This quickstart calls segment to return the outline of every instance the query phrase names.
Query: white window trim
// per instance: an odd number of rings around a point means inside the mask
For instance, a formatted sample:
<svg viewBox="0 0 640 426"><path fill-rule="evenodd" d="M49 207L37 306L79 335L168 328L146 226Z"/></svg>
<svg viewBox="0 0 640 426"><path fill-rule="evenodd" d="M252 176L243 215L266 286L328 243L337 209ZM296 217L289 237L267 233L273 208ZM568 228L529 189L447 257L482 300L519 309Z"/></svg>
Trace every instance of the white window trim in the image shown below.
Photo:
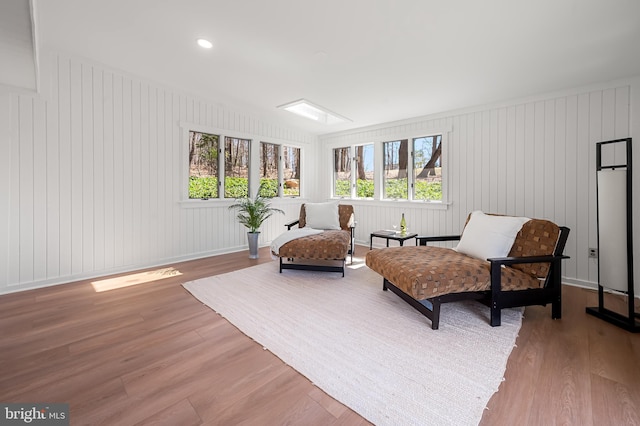
<svg viewBox="0 0 640 426"><path fill-rule="evenodd" d="M413 205L420 204L432 209L446 209L451 205L449 191L449 184L451 173L449 169L450 150L449 135L452 130L452 126L447 126L394 134L372 138L366 141L352 142L336 142L327 146L329 158L329 171L331 178L331 199L346 199L379 205L398 204L409 204ZM412 156L413 148L413 139L441 134L442 152L442 200L413 200L413 191L408 187L408 199L388 199L382 198L383 192L383 178L384 160L383 143L407 139L409 144L408 174L410 185L414 181ZM348 147L354 150L356 146L374 144L374 198L355 198L354 193L355 189L352 183L351 197L340 197L334 195L334 174L333 153L334 149ZM355 163L352 158L352 182L353 180Z"/></svg>
<svg viewBox="0 0 640 426"><path fill-rule="evenodd" d="M182 135L181 140L180 185L181 189L179 203L182 207L201 207L205 205L231 205L235 199L224 197L224 155L219 155L219 197L205 200L199 199L190 199L188 190L189 186L189 151L188 147L189 133L191 131L219 135L219 150L224 149L224 141L226 137L250 140L249 194L253 195L259 186L260 180L259 154L260 150L260 142L269 143L279 145L279 161L282 161L282 145L300 149L301 183L307 179L305 175L304 158L305 151L304 147L297 143L259 135L222 129L188 122L180 121L180 126ZM304 185L300 186L301 193L299 197L283 197L283 188L279 188L279 199L294 199L303 198Z"/></svg>

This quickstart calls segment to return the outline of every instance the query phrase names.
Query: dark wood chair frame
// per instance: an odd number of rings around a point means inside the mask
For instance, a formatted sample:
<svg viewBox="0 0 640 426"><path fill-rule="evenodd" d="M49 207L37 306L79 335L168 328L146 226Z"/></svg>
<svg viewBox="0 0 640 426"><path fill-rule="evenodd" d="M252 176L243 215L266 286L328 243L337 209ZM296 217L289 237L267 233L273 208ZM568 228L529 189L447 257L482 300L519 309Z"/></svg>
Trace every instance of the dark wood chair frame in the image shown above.
<svg viewBox="0 0 640 426"><path fill-rule="evenodd" d="M562 307L561 302L561 263L563 259L569 259L563 253L569 233L569 228L560 226L560 233L553 255L539 256L494 258L487 259L490 263L491 289L486 291L454 293L447 294L424 300L417 300L404 292L383 277L383 291L390 290L432 321L432 330L437 330L439 326L440 308L443 303L472 299L477 300L490 308L490 326L501 326L501 309L523 306L552 304L552 319L560 319ZM502 265L508 266L517 264L534 263L551 263L543 287L534 289L501 291L501 269ZM416 237L420 245L425 246L429 242L439 242L460 240L460 235L428 237L421 236Z"/></svg>

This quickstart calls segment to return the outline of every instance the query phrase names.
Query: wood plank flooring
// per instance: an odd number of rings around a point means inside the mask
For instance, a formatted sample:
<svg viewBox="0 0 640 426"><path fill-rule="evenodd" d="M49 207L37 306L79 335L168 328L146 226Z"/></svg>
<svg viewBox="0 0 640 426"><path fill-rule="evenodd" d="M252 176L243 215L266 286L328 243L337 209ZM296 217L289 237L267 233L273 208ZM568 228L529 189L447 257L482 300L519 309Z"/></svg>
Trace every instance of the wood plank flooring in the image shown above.
<svg viewBox="0 0 640 426"><path fill-rule="evenodd" d="M125 273L100 282L100 286L124 287L98 292L91 280L0 296L0 402L69 402L72 425L137 425L148 424L185 425L271 425L292 424L315 425L366 425L367 421L313 385L308 380L201 303L180 286L184 282L271 261L267 249L262 249L260 260L248 260L246 251L152 269L145 277ZM549 307L527 307L519 338L508 362L504 382L488 404L481 425L604 425L640 425L640 334L632 334L585 314L585 306L597 306L597 294L592 291L564 286L563 320L552 321ZM607 301L624 310L622 299L610 297ZM358 256L363 256L369 248L358 247ZM143 282L148 275L156 280Z"/></svg>

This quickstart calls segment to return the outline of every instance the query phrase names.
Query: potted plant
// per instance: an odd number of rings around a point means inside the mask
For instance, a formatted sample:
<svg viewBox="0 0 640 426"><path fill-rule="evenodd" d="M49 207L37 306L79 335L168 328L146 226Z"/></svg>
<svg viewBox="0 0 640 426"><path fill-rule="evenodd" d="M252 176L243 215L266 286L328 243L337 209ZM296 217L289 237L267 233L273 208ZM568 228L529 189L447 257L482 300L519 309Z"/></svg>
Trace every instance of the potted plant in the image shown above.
<svg viewBox="0 0 640 426"><path fill-rule="evenodd" d="M280 213L284 214L284 211L271 207L269 198L264 197L260 195L262 187L261 185L254 199L248 197L236 199L235 203L228 208L238 210L237 218L240 223L250 230L247 232L249 248L249 259L258 259L258 245L259 229L262 223L275 213Z"/></svg>

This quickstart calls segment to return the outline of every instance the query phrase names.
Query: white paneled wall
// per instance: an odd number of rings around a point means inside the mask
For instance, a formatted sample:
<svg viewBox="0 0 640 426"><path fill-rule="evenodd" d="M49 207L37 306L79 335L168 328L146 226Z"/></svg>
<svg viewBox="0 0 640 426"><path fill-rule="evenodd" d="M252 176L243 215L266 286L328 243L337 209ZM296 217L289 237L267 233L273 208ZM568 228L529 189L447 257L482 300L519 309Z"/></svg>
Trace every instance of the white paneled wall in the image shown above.
<svg viewBox="0 0 640 426"><path fill-rule="evenodd" d="M246 248L246 229L236 222L234 212L227 209L228 202L205 202L195 206L179 202L183 196L180 175L186 168L181 163L183 144L180 121L259 136L263 140L287 141L306 149L313 149L316 137L259 120L204 100L81 60L60 55L53 55L44 69L49 70L47 91L38 97L16 94L0 96L0 221L0 294L18 290L206 255ZM261 241L265 243L281 232L285 221L297 217L300 201L283 201L281 206L288 214L272 218L263 228Z"/></svg>
<svg viewBox="0 0 640 426"><path fill-rule="evenodd" d="M368 243L369 233L377 229L386 229L399 222L401 214L405 213L410 231L426 234L459 234L469 212L474 210L549 219L572 229L566 250L571 259L565 262L563 274L569 282L593 286L597 281L597 262L587 257L588 247L597 247L595 188L595 142L630 136L630 109L631 85L620 84L601 89L579 91L565 95L478 109L472 111L440 115L433 119L429 117L349 132L321 136L320 141L327 154L333 147L388 140L398 135L421 136L421 130L450 128L448 144L445 150L448 181L448 200L450 204L446 210L433 209L424 204L403 202L355 202L358 219L357 241ZM322 189L326 195L331 192L330 181Z"/></svg>

